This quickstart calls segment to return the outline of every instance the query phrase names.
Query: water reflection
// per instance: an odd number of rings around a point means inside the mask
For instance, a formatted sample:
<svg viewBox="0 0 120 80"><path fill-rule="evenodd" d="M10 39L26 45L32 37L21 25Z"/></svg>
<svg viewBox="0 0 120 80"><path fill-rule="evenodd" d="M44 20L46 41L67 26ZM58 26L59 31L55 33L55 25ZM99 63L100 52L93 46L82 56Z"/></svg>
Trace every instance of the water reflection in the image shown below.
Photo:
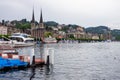
<svg viewBox="0 0 120 80"><path fill-rule="evenodd" d="M52 70L51 72L51 68L47 68L44 66L42 67L34 67L24 70L18 70L16 69L5 72L4 71L0 72L0 80L54 80L52 79L51 79L53 75Z"/></svg>
<svg viewBox="0 0 120 80"><path fill-rule="evenodd" d="M38 45L34 46L35 48L35 52L36 56L40 56L41 59L45 58L43 57L44 55L44 44L36 44Z"/></svg>
<svg viewBox="0 0 120 80"><path fill-rule="evenodd" d="M34 79L35 71L35 67L33 66L32 65L31 72L30 80L32 80L33 77Z"/></svg>
<svg viewBox="0 0 120 80"><path fill-rule="evenodd" d="M50 78L54 77L53 76L53 66L51 65L49 66L43 66L37 67L33 67L29 68L31 69L31 72L29 80L33 80L39 78L40 80L42 75L45 76L41 79L43 80L54 80Z"/></svg>
<svg viewBox="0 0 120 80"><path fill-rule="evenodd" d="M51 76L53 72L53 65L52 64L48 65L50 64L42 66L37 67L35 66L33 66L31 67L31 71L30 80L34 80L34 78L41 78L37 76L37 77L35 76L39 74L37 74L36 75L36 70L37 70L40 72L37 72L38 73L40 73L40 75L44 75L44 80L48 80L50 78L50 74ZM34 45L35 49L35 53L38 53L35 55L39 55L41 59L44 59L45 50L44 52L45 47L44 44L37 44L35 47ZM38 69L39 69L40 70L38 70Z"/></svg>
<svg viewBox="0 0 120 80"><path fill-rule="evenodd" d="M39 46L40 52L40 58L43 59L44 49L44 44L40 44Z"/></svg>

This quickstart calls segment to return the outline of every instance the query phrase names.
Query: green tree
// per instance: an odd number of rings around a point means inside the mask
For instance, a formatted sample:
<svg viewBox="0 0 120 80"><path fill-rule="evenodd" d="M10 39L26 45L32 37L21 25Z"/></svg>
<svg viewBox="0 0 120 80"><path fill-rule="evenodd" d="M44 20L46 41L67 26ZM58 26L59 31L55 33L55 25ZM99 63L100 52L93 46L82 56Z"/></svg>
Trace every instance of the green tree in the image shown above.
<svg viewBox="0 0 120 80"><path fill-rule="evenodd" d="M72 34L70 35L69 36L70 39L75 39L74 35Z"/></svg>
<svg viewBox="0 0 120 80"><path fill-rule="evenodd" d="M53 26L55 27L59 24L56 22L52 21L48 21L43 23L45 24L43 25L48 26Z"/></svg>
<svg viewBox="0 0 120 80"><path fill-rule="evenodd" d="M23 32L27 29L30 29L31 25L30 27L30 23L16 23L16 26L19 30L20 28Z"/></svg>
<svg viewBox="0 0 120 80"><path fill-rule="evenodd" d="M52 27L45 26L46 30L49 31L53 30Z"/></svg>
<svg viewBox="0 0 120 80"><path fill-rule="evenodd" d="M53 33L49 32L45 32L44 35L46 37L53 36Z"/></svg>

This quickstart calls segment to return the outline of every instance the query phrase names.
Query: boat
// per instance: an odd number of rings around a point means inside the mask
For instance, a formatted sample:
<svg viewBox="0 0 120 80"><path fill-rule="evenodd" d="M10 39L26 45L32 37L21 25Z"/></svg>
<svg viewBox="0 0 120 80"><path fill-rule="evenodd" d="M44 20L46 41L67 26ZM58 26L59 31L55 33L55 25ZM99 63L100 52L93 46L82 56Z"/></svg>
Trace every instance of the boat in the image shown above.
<svg viewBox="0 0 120 80"><path fill-rule="evenodd" d="M7 38L3 36L0 38L0 45L5 45L3 44L7 45L8 44L14 47L19 47L28 46L32 46L36 44L36 42L34 42L34 38L31 38L30 35L23 33L14 33L8 38Z"/></svg>
<svg viewBox="0 0 120 80"><path fill-rule="evenodd" d="M14 33L9 37L10 39L11 42L12 40L11 44L15 47L28 46L32 46L36 44L34 41L34 38L31 38L30 35L23 33Z"/></svg>
<svg viewBox="0 0 120 80"><path fill-rule="evenodd" d="M9 44L13 42L9 39L3 36L0 38L0 44Z"/></svg>
<svg viewBox="0 0 120 80"><path fill-rule="evenodd" d="M34 38L30 38L30 35L23 33L14 33L10 36L10 40L12 40L12 42L13 46L17 47L26 46L31 46L35 45Z"/></svg>
<svg viewBox="0 0 120 80"><path fill-rule="evenodd" d="M113 42L109 39L107 39L106 42Z"/></svg>
<svg viewBox="0 0 120 80"><path fill-rule="evenodd" d="M48 38L44 38L44 41L42 42L47 43L57 43L57 42L56 38L52 38L50 35Z"/></svg>

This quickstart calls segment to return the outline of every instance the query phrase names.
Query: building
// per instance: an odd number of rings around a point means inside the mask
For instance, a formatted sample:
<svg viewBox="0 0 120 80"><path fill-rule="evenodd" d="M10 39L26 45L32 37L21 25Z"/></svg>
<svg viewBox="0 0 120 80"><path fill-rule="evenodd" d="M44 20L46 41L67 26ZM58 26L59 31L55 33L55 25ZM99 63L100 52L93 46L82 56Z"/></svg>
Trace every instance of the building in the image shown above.
<svg viewBox="0 0 120 80"><path fill-rule="evenodd" d="M79 26L75 29L80 32L84 32L84 31L83 27Z"/></svg>
<svg viewBox="0 0 120 80"><path fill-rule="evenodd" d="M34 10L33 11L31 25L31 36L37 39L41 39L43 42L44 38L44 35L45 29L43 21L42 13L42 9L41 11L40 18L39 25L36 25L35 23Z"/></svg>
<svg viewBox="0 0 120 80"><path fill-rule="evenodd" d="M19 32L21 31L13 26L8 26L0 25L0 35L11 35L13 33Z"/></svg>
<svg viewBox="0 0 120 80"><path fill-rule="evenodd" d="M79 26L78 27L74 29L71 27L69 31L68 29L68 33L66 33L66 38L70 38L68 37L72 36L77 39L85 39L86 38L86 34L83 28L84 27Z"/></svg>
<svg viewBox="0 0 120 80"><path fill-rule="evenodd" d="M85 39L85 32L76 31L74 35L75 38L78 39Z"/></svg>
<svg viewBox="0 0 120 80"><path fill-rule="evenodd" d="M7 33L9 35L11 35L12 33L16 33L21 32L21 30L16 28L15 26L7 26L7 30L8 28Z"/></svg>
<svg viewBox="0 0 120 80"><path fill-rule="evenodd" d="M8 33L8 27L1 25L0 26L0 35L7 35Z"/></svg>
<svg viewBox="0 0 120 80"><path fill-rule="evenodd" d="M100 37L96 34L92 35L92 37L93 40L98 40L99 38Z"/></svg>

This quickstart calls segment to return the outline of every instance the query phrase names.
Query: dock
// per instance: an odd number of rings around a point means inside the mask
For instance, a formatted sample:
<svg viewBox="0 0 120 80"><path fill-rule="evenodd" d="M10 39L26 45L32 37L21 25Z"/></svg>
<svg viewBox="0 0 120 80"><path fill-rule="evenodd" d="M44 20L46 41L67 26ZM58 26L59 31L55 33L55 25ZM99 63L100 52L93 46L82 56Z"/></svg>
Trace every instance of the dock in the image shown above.
<svg viewBox="0 0 120 80"><path fill-rule="evenodd" d="M8 54L0 53L0 57L4 58L5 59L18 59L22 61L27 62L29 65L30 63L30 57L28 56L20 56L17 54ZM44 64L44 60L43 60L39 58L35 58L35 64Z"/></svg>
<svg viewBox="0 0 120 80"><path fill-rule="evenodd" d="M29 56L23 55L19 55L17 51L16 53L16 50L12 47L8 45L0 45L0 70L5 68L6 67L12 68L21 66L24 67L29 67L35 65L33 66L44 65L45 63L45 61L43 59L37 58L34 57L34 60L33 57Z"/></svg>

